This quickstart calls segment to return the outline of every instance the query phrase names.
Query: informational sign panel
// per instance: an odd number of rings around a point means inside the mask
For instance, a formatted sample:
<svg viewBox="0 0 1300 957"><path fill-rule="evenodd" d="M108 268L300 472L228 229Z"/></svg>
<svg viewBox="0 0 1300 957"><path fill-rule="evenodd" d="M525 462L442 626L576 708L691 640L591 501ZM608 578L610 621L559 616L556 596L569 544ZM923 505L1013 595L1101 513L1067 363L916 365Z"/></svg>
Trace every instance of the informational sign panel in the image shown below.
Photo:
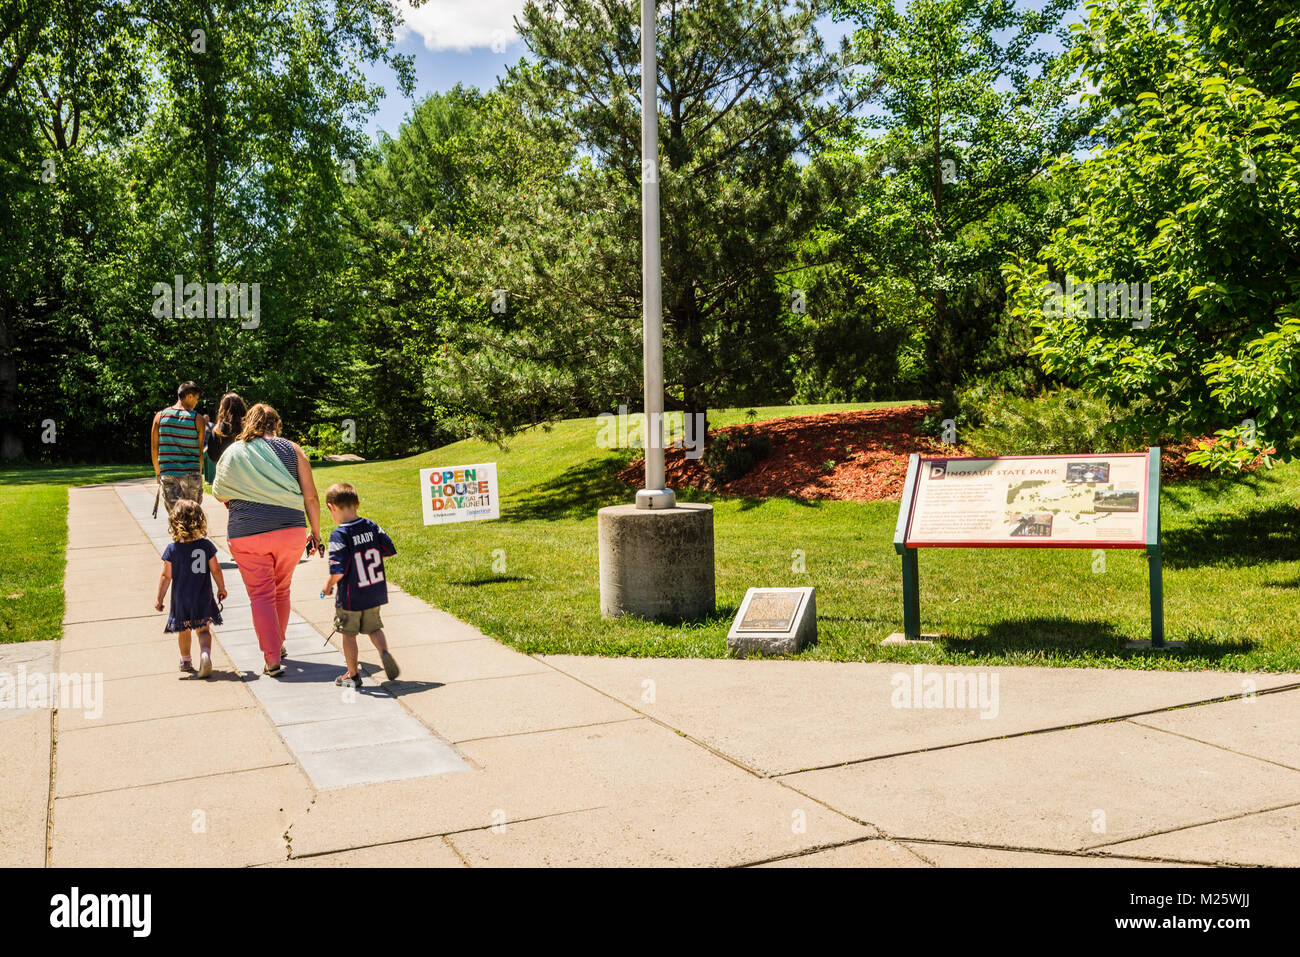
<svg viewBox="0 0 1300 957"><path fill-rule="evenodd" d="M1069 547L1142 548L1147 546L1148 477L1149 457L1147 453L1130 454L921 459L905 539L906 547Z"/></svg>
<svg viewBox="0 0 1300 957"><path fill-rule="evenodd" d="M499 519L500 505L495 463L483 464L424 469L420 470L420 482L425 525L444 524L477 520Z"/></svg>

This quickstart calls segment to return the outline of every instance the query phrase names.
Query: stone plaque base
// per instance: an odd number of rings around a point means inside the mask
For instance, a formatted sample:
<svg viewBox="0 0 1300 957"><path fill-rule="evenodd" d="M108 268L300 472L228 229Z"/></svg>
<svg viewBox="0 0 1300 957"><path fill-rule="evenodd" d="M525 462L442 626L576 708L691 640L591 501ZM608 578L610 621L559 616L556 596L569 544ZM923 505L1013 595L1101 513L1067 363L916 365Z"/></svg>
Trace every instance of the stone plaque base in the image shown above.
<svg viewBox="0 0 1300 957"><path fill-rule="evenodd" d="M781 655L795 654L816 638L815 587L748 589L727 637L728 650L731 655L743 658L750 654Z"/></svg>

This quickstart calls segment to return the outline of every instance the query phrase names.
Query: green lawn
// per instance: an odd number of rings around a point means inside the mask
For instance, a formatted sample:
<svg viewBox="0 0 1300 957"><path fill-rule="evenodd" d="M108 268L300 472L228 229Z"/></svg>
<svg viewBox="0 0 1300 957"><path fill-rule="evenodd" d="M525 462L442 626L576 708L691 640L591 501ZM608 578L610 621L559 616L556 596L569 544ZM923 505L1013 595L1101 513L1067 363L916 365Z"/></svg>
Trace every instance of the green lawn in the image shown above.
<svg viewBox="0 0 1300 957"><path fill-rule="evenodd" d="M67 489L71 486L104 482L153 474L150 466L98 466L55 468L0 468L0 643L61 638L64 607L63 583L67 537Z"/></svg>
<svg viewBox="0 0 1300 957"><path fill-rule="evenodd" d="M929 648L881 648L878 641L901 628L901 570L892 546L897 503L799 502L791 499L741 500L689 494L683 500L710 500L715 508L717 615L704 623L674 627L634 620L604 621L599 614L596 511L606 504L631 502L633 492L612 477L633 452L597 449L595 419L569 421L517 437L507 451L469 440L402 460L314 467L319 488L344 479L357 485L364 514L382 523L394 538L400 553L387 562L391 580L525 652L718 657L725 654L725 633L747 586L814 585L818 588L819 640L802 658L950 663L1080 665L1173 669L1300 670L1300 466L1290 465L1240 480L1218 479L1167 487L1162 497L1167 638L1188 641L1188 649L1163 653L1125 652L1123 641L1149 637L1145 558L1141 552L1111 550L1103 573L1095 574L1090 550L922 550L922 630L952 636ZM58 637L61 617L67 486L148 473L147 469L0 470L0 641ZM502 520L426 528L422 523L418 479L419 468L496 461L503 490ZM759 418L868 406L854 405L758 409ZM710 414L714 426L746 421L743 409ZM806 573L791 571L794 550L805 552ZM492 570L497 549L504 554L505 572Z"/></svg>
<svg viewBox="0 0 1300 957"><path fill-rule="evenodd" d="M881 648L878 641L901 628L901 565L891 545L898 504L729 499L693 494L682 499L711 501L715 509L717 615L704 623L673 627L636 620L605 621L599 615L596 511L604 505L630 502L633 492L612 477L630 453L597 449L595 419L569 421L517 437L506 451L472 440L401 460L317 467L320 488L342 479L358 486L364 515L385 525L400 551L388 561L389 577L407 589L526 652L659 656L723 657L726 631L747 586L816 585L820 642L804 651L803 658L1006 664L1087 665L1167 669L1300 670L1300 466L1285 466L1241 480L1207 480L1164 489L1166 638L1189 641L1187 649L1154 654L1122 650L1123 641L1150 637L1145 557L1141 551L1109 550L1104 573L1093 573L1090 550L922 550L922 630L952 637L927 648ZM502 520L427 527L422 524L417 469L495 460L502 488ZM866 406L855 405L758 409L760 418ZM712 427L745 421L743 409L710 414ZM806 573L792 572L795 549L805 552ZM493 572L493 552L504 550L505 573Z"/></svg>

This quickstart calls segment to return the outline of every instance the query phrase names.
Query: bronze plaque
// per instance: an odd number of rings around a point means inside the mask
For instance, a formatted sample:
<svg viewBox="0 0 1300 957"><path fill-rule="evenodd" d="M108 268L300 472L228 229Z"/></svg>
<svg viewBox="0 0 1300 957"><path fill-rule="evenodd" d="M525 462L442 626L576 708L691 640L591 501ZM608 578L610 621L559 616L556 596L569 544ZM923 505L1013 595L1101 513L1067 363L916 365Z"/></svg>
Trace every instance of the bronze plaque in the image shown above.
<svg viewBox="0 0 1300 957"><path fill-rule="evenodd" d="M762 591L754 594L748 605L744 617L735 631L789 632L792 627L803 595L797 592L773 591Z"/></svg>

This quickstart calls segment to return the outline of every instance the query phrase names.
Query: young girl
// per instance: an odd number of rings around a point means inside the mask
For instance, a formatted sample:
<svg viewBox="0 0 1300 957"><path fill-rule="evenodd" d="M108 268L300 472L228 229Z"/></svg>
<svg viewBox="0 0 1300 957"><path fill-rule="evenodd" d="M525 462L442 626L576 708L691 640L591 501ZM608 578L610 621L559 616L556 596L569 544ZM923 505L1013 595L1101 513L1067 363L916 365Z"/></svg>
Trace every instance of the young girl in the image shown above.
<svg viewBox="0 0 1300 957"><path fill-rule="evenodd" d="M223 574L216 556L216 546L206 538L206 516L197 502L183 498L175 504L167 522L173 541L162 553L163 566L159 582L155 610L163 611L163 597L170 579L171 585L171 603L165 633L178 633L181 671L194 672L190 655L192 630L198 630L200 647L199 678L206 678L212 673L210 623L223 624L217 602L226 599ZM217 600L213 599L211 578L217 582Z"/></svg>

